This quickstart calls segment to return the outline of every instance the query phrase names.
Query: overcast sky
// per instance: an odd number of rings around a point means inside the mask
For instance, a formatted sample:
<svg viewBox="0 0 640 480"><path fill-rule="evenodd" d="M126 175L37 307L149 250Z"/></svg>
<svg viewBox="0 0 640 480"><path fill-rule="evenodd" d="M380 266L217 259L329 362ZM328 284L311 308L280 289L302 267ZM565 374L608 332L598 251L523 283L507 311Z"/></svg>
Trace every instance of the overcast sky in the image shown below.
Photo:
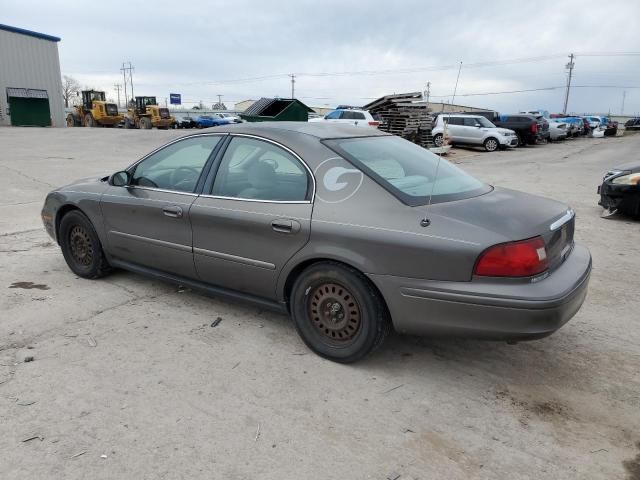
<svg viewBox="0 0 640 480"><path fill-rule="evenodd" d="M170 92L181 93L184 102L212 104L219 93L229 108L239 100L264 96L290 97L290 73L297 74L295 95L310 106L334 106L341 103L360 105L385 94L423 90L430 80L432 99L451 101L460 62L462 67L455 103L491 108L505 113L534 108L562 111L564 89L505 94L472 96L468 94L560 87L566 84L566 55L575 52L574 86L606 85L627 87L624 111L628 114L640 112L640 56L586 56L579 53L618 52L640 52L640 1L579 0L522 2L474 1L351 1L347 0L297 1L112 1L108 2L0 0L0 22L62 37L59 46L62 72L78 79L84 85L102 89L115 98L114 83L122 82L121 63L128 60L136 67L133 76L135 95L156 95L161 102ZM571 93L568 111L621 113L624 88L574 88ZM535 61L512 62L537 57Z"/></svg>

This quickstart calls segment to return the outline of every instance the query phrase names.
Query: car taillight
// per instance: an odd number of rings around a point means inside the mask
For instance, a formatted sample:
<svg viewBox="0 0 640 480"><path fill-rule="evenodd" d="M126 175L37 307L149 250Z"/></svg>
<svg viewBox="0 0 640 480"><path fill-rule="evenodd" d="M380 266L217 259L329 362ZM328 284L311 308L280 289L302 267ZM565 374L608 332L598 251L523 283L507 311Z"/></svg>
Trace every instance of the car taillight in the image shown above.
<svg viewBox="0 0 640 480"><path fill-rule="evenodd" d="M380 122L376 121L369 121L368 124L369 126L378 127L380 124Z"/></svg>
<svg viewBox="0 0 640 480"><path fill-rule="evenodd" d="M538 127L537 123L533 123L535 124L532 124L531 129L532 133L536 133L538 128Z"/></svg>
<svg viewBox="0 0 640 480"><path fill-rule="evenodd" d="M479 256L474 269L474 274L480 276L507 277L523 277L535 275L544 272L548 267L548 262L544 240L540 236L525 240L494 245L486 250Z"/></svg>

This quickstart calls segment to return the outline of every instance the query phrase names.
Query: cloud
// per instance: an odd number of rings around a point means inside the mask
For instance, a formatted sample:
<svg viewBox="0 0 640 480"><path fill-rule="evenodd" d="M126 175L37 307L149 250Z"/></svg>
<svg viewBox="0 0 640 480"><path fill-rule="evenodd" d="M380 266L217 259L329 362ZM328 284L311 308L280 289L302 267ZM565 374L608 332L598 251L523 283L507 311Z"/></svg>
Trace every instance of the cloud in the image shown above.
<svg viewBox="0 0 640 480"><path fill-rule="evenodd" d="M582 1L571 6L555 2L397 1L368 0L282 1L155 1L115 1L97 6L74 0L38 2L26 0L3 6L4 23L61 36L60 51L62 70L85 83L113 92L113 83L122 82L121 67L123 60L135 64L134 83L136 93L166 98L169 92L178 92L191 102L213 103L220 93L227 104L247 98L290 95L289 73L297 73L296 95L311 106L366 103L369 99L390 93L422 90L430 80L432 95L451 95L458 70L454 69L373 75L311 76L306 74L407 69L463 63L457 94L562 86L565 82L566 55L573 51L640 51L640 40L633 28L628 28L630 19L640 18L640 2ZM640 57L577 57L575 85L638 85ZM562 109L563 90L543 92L468 97L458 96L457 102L508 111L539 107L554 111ZM569 110L620 112L622 89L581 89L573 90ZM475 67L466 65L527 57L554 57L533 62ZM640 89L627 90L625 111L640 112ZM270 76L270 78L233 83L228 80Z"/></svg>

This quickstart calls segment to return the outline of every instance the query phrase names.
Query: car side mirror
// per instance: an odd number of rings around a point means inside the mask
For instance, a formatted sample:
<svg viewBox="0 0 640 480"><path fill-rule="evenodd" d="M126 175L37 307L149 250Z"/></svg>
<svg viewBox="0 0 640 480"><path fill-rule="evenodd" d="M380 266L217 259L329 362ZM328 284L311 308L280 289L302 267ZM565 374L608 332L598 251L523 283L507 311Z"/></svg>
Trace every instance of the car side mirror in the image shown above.
<svg viewBox="0 0 640 480"><path fill-rule="evenodd" d="M131 177L130 173L126 171L120 171L115 173L110 176L108 181L109 185L121 187L126 186L130 183Z"/></svg>

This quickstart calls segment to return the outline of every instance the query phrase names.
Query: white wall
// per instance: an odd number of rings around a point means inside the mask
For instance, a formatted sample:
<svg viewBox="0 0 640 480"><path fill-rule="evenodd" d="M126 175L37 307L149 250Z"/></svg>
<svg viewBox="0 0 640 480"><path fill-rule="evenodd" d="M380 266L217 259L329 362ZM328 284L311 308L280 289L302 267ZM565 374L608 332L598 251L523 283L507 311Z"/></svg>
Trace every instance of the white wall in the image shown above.
<svg viewBox="0 0 640 480"><path fill-rule="evenodd" d="M64 106L61 89L61 76L57 42L37 38L0 29L0 125L10 125L10 119L6 114L8 109L6 87L38 89L44 90L48 92L53 127L65 127Z"/></svg>

